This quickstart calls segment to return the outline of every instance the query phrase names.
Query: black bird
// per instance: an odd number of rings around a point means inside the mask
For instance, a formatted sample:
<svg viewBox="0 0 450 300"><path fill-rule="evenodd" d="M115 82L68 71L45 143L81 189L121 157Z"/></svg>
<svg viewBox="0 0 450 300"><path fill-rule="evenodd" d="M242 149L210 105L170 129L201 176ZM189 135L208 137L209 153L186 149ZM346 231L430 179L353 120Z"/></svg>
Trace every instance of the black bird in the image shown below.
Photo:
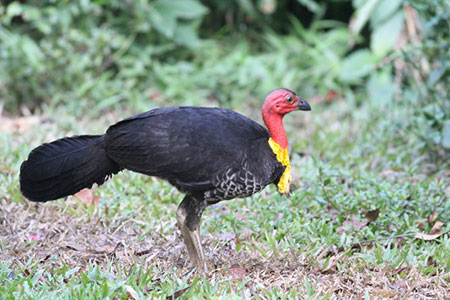
<svg viewBox="0 0 450 300"><path fill-rule="evenodd" d="M226 109L195 107L175 107L155 109L123 120L113 125L102 135L87 135L67 137L42 145L34 149L23 163L20 170L20 188L24 196L32 201L44 202L57 199L74 194L84 188L89 188L95 183L101 185L106 179L122 170L126 169L167 180L180 191L186 194L177 209L177 220L187 248L191 262L200 273L207 270L199 233L200 218L205 208L220 201L249 196L260 191L271 183L277 185L279 193L288 194L291 175L286 136L282 121L285 114L295 110L311 110L310 105L303 99L288 89L278 89L268 94L262 109L263 118L268 130L256 122L238 113Z"/></svg>

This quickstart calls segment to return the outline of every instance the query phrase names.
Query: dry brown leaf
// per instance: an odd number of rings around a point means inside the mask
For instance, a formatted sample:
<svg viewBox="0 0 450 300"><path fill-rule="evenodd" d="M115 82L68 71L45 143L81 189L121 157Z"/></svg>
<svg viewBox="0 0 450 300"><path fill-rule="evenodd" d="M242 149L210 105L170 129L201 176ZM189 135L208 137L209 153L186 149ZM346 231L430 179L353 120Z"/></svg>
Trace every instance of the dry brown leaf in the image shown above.
<svg viewBox="0 0 450 300"><path fill-rule="evenodd" d="M238 266L232 266L228 271L226 275L234 281L243 281L247 273L246 270Z"/></svg>
<svg viewBox="0 0 450 300"><path fill-rule="evenodd" d="M100 254L103 253L107 254L111 253L115 251L116 247L115 245L108 244L106 245L95 248L95 250L93 252Z"/></svg>
<svg viewBox="0 0 450 300"><path fill-rule="evenodd" d="M433 234L420 233L416 233L414 237L418 239L427 240L425 241L433 240L437 238L446 233L447 232L441 232Z"/></svg>
<svg viewBox="0 0 450 300"><path fill-rule="evenodd" d="M427 219L429 224L432 224L437 218L437 214L435 213L431 213L433 214L429 215Z"/></svg>
<svg viewBox="0 0 450 300"><path fill-rule="evenodd" d="M378 296L386 298L392 298L397 296L397 292L390 290L376 290L371 292L373 296Z"/></svg>
<svg viewBox="0 0 450 300"><path fill-rule="evenodd" d="M139 299L139 295L138 294L134 288L128 285L124 285L124 286L126 290L126 295L127 295L129 299Z"/></svg>
<svg viewBox="0 0 450 300"><path fill-rule="evenodd" d="M172 295L167 297L168 300L172 300L176 299L180 297L187 291L191 288L189 287L191 286L187 287L183 289L177 291Z"/></svg>
<svg viewBox="0 0 450 300"><path fill-rule="evenodd" d="M78 198L84 203L88 206L98 206L99 200L100 197L94 195L92 190L91 189L87 189L85 188L73 195Z"/></svg>
<svg viewBox="0 0 450 300"><path fill-rule="evenodd" d="M368 222L372 222L376 221L379 216L380 210L378 207L377 209L371 210L366 211L365 216L368 221Z"/></svg>
<svg viewBox="0 0 450 300"><path fill-rule="evenodd" d="M85 252L86 250L86 249L77 244L73 243L67 243L62 247L64 247L71 250Z"/></svg>
<svg viewBox="0 0 450 300"><path fill-rule="evenodd" d="M437 265L435 261L432 256L429 256L427 260L427 264L428 268L430 266L435 266Z"/></svg>
<svg viewBox="0 0 450 300"><path fill-rule="evenodd" d="M425 221L416 221L416 226L417 224L418 229L423 230L424 230L425 226Z"/></svg>
<svg viewBox="0 0 450 300"><path fill-rule="evenodd" d="M135 255L138 256L146 255L152 252L152 249L146 249L148 250L138 251L140 252L135 252Z"/></svg>
<svg viewBox="0 0 450 300"><path fill-rule="evenodd" d="M407 270L409 270L409 266L404 266L399 268L398 268L394 270L393 270L391 274L393 275L397 275L402 273Z"/></svg>
<svg viewBox="0 0 450 300"><path fill-rule="evenodd" d="M439 233L442 227L445 223L444 223L440 221L436 221L431 230L430 233L433 234Z"/></svg>

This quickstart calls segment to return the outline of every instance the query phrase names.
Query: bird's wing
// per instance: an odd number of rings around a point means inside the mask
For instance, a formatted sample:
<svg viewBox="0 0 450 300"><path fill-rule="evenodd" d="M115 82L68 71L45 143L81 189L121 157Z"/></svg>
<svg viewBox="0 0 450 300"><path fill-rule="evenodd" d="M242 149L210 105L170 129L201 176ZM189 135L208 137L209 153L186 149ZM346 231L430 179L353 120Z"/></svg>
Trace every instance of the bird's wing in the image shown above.
<svg viewBox="0 0 450 300"><path fill-rule="evenodd" d="M265 128L250 119L232 111L221 109L185 107L166 109L158 109L124 120L110 127L107 132L105 142L105 147L109 156L121 166L134 171L153 176L157 176L168 180L173 184L183 189L200 190L206 190L215 187L216 176L232 168L240 169L243 160L250 150L255 151L260 150L252 146L256 141L262 139L267 141L269 134Z"/></svg>

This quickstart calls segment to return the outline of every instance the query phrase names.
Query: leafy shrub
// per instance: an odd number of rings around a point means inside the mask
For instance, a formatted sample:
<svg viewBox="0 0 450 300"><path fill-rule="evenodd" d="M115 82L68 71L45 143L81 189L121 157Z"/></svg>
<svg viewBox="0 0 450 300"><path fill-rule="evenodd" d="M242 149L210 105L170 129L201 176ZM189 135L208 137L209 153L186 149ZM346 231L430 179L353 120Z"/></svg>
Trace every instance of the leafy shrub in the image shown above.
<svg viewBox="0 0 450 300"><path fill-rule="evenodd" d="M8 111L22 104L32 108L38 107L42 103L53 105L60 103L68 103L85 98L93 99L95 103L102 101L102 106L113 104L126 98L132 100L140 95L147 95L148 84L147 79L153 76L147 69L152 59L173 51L182 52L179 47L196 48L200 43L197 33L197 28L207 10L198 0L144 1L98 0L74 1L65 0L56 2L38 1L30 1L25 4L14 1L0 8L0 97Z"/></svg>
<svg viewBox="0 0 450 300"><path fill-rule="evenodd" d="M414 36L418 40L410 45L401 53L406 65L403 71L404 84L403 91L408 104L412 106L411 124L413 131L424 144L424 148L435 161L442 157L446 161L450 156L450 80L450 56L448 50L450 46L449 38L450 34L450 6L447 0L432 0L428 1L416 0L410 3L418 12L420 22L417 31L421 36Z"/></svg>

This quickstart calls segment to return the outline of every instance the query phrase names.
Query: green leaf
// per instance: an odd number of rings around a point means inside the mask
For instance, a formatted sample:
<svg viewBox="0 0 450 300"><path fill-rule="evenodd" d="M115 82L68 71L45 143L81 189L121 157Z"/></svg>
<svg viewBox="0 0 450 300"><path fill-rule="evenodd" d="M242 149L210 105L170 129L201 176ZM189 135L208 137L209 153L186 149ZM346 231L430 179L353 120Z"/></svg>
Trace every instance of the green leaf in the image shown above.
<svg viewBox="0 0 450 300"><path fill-rule="evenodd" d="M186 19L194 19L203 16L208 11L206 7L202 5L199 1L193 0L156 0L158 1L151 2L152 6L159 11L164 10L168 14L178 17Z"/></svg>
<svg viewBox="0 0 450 300"><path fill-rule="evenodd" d="M190 48L194 48L200 45L201 41L198 36L197 33L197 22L184 22L186 23L179 24L176 29L174 35L174 41L179 44Z"/></svg>
<svg viewBox="0 0 450 300"><path fill-rule="evenodd" d="M374 68L376 61L376 59L369 50L359 50L354 52L344 59L342 65L341 70L339 74L339 78L344 82L355 82L359 79L369 74Z"/></svg>
<svg viewBox="0 0 450 300"><path fill-rule="evenodd" d="M388 52L394 49L395 43L402 28L404 23L404 16L403 11L400 11L390 18L383 24L375 29L371 36L371 47L374 54L380 57L384 56Z"/></svg>
<svg viewBox="0 0 450 300"><path fill-rule="evenodd" d="M311 12L315 13L319 13L321 8L319 4L316 1L312 0L297 0L300 4L304 6Z"/></svg>
<svg viewBox="0 0 450 300"><path fill-rule="evenodd" d="M23 9L22 4L21 4L17 2L13 2L7 6L6 13L7 17L11 17L10 18L21 15L23 11Z"/></svg>
<svg viewBox="0 0 450 300"><path fill-rule="evenodd" d="M160 33L164 35L168 38L173 38L177 23L176 16L173 11L169 8L163 5L159 5L155 2L153 6L149 6L149 12L148 17L150 22L156 30Z"/></svg>
<svg viewBox="0 0 450 300"><path fill-rule="evenodd" d="M448 148L450 148L450 120L446 120L443 125L442 132L442 143L443 147Z"/></svg>
<svg viewBox="0 0 450 300"><path fill-rule="evenodd" d="M432 70L429 76L427 83L427 85L431 87L435 85L441 78L443 74L447 71L447 69L444 65L443 67L437 68Z"/></svg>
<svg viewBox="0 0 450 300"><path fill-rule="evenodd" d="M352 27L352 31L354 34L358 34L367 22L369 19L375 7L380 0L370 0L366 1L356 10L354 20L355 18L354 26Z"/></svg>
<svg viewBox="0 0 450 300"><path fill-rule="evenodd" d="M23 51L28 59L28 60L34 67L38 68L41 64L41 60L42 60L44 56L40 49L33 40L25 36L21 41L21 47Z"/></svg>
<svg viewBox="0 0 450 300"><path fill-rule="evenodd" d="M377 25L383 23L398 11L402 3L402 0L381 0L375 7L373 12L370 17L370 24L373 29L376 29Z"/></svg>

